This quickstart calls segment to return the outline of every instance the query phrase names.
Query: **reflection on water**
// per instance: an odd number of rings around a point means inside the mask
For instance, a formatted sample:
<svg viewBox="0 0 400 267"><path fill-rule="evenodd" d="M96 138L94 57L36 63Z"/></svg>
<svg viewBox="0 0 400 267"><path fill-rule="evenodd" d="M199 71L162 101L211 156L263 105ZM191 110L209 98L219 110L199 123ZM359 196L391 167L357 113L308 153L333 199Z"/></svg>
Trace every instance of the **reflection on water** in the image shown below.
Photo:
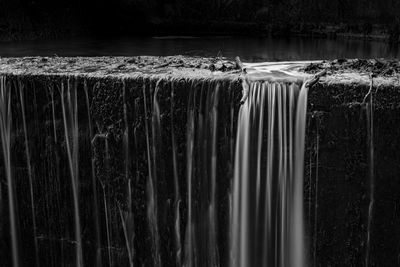
<svg viewBox="0 0 400 267"><path fill-rule="evenodd" d="M148 55L161 56L181 54L195 56L219 56L232 57L239 56L244 60L249 62L260 61L295 60L302 60L348 58L398 58L400 54L398 45L391 45L385 42L373 41L339 39L340 40L307 38L265 38L243 37L203 37L199 38L191 37L171 37L138 38L132 39L98 40L90 39L46 41L12 42L0 43L0 56L50 56L54 55L63 56L97 56L104 55L125 56Z"/></svg>

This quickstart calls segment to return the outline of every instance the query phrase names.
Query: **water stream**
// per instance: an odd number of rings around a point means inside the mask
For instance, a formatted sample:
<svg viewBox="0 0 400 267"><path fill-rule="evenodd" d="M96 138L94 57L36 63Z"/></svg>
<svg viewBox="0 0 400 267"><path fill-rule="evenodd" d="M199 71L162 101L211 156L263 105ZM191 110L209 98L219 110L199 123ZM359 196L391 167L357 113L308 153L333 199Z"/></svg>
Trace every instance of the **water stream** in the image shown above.
<svg viewBox="0 0 400 267"><path fill-rule="evenodd" d="M295 83L263 82L251 83L248 101L243 105L239 112L235 161L235 167L233 191L233 212L231 226L231 266L304 266L304 257L305 251L303 223L303 178L305 127L305 117L307 98L307 88L301 87Z"/></svg>

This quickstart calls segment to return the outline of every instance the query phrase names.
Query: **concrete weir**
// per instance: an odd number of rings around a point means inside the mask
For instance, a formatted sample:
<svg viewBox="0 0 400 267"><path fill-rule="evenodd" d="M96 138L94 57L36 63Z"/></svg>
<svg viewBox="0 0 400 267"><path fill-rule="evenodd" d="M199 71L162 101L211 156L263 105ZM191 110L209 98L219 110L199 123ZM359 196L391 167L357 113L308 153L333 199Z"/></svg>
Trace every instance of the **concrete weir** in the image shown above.
<svg viewBox="0 0 400 267"><path fill-rule="evenodd" d="M68 58L54 57L0 58L0 116L1 122L0 188L0 266L230 266L230 218L232 211L232 193L235 159L235 142L244 73L238 63L225 59L174 57L116 57ZM377 75L372 85L367 69L333 68L334 63L325 63L329 74L308 90L304 174L304 194L305 266L398 266L400 255L400 111L400 81L396 73ZM301 72L313 72L306 62L295 70ZM274 82L270 75L252 76L259 81L264 78ZM259 66L248 65L248 73L259 70ZM265 139L260 135L259 143Z"/></svg>

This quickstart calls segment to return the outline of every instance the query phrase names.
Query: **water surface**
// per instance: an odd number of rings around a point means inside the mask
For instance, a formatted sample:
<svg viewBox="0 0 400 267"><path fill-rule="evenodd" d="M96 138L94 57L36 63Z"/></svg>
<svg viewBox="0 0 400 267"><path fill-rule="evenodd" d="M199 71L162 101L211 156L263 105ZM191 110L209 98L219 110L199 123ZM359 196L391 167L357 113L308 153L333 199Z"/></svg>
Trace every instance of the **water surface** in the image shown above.
<svg viewBox="0 0 400 267"><path fill-rule="evenodd" d="M37 56L101 56L105 55L116 56L134 56L143 55L164 56L180 54L194 56L220 56L231 57L240 56L244 61L251 62L288 60L310 60L344 58L400 58L400 53L398 45L393 45L380 41L370 41L347 39L289 38L277 38L233 37L227 36L211 37L167 36L168 37L130 38L109 40L83 39L15 42L0 42L0 56L4 57Z"/></svg>

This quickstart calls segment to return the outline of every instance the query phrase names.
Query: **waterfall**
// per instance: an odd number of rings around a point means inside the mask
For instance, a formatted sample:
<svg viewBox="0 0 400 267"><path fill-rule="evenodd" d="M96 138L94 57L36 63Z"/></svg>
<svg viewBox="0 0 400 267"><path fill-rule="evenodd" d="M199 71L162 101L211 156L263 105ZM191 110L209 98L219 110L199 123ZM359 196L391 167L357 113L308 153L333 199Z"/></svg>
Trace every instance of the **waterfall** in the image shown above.
<svg viewBox="0 0 400 267"><path fill-rule="evenodd" d="M68 78L67 85L67 90L65 91L64 83L61 83L61 100L65 137L68 159L71 181L73 198L75 234L76 244L76 266L79 267L83 266L83 262L81 234L81 228L79 208L79 171L78 167L79 159L78 155L79 151L78 136L79 136L78 129L78 115L77 92L77 82L72 83Z"/></svg>
<svg viewBox="0 0 400 267"><path fill-rule="evenodd" d="M158 216L158 209L157 184L158 164L159 154L157 150L159 149L161 136L160 135L160 111L157 96L160 81L158 81L153 92L152 104L151 121L151 130L150 132L147 119L145 120L146 132L147 155L149 176L147 182L147 214L149 223L152 247L152 257L153 261L152 266L159 267L162 265L160 255ZM146 87L143 87L144 111L146 117L148 113L146 91Z"/></svg>
<svg viewBox="0 0 400 267"><path fill-rule="evenodd" d="M367 100L365 108L366 114L368 143L369 153L369 168L368 172L369 178L369 201L368 210L367 229L365 261L365 267L371 266L370 260L371 248L371 238L374 209L375 199L375 178L374 171L375 173L374 166L374 103L373 94L371 94L368 102ZM373 84L371 81L371 89L373 88Z"/></svg>
<svg viewBox="0 0 400 267"><path fill-rule="evenodd" d="M235 158L232 199L230 262L230 267L243 266L289 266L303 267L305 254L303 216L303 175L305 128L307 97L307 87L287 82L251 82L247 100L240 109L238 119Z"/></svg>
<svg viewBox="0 0 400 267"><path fill-rule="evenodd" d="M7 82L6 77L0 77L0 129L2 148L3 155L4 161L4 166L6 177L8 192L8 199L11 236L12 256L13 267L19 267L18 239L17 234L17 225L14 181L12 176L11 155L11 139L12 123L11 100L11 86Z"/></svg>
<svg viewBox="0 0 400 267"><path fill-rule="evenodd" d="M219 254L217 244L217 184L217 151L218 110L220 93L220 83L211 82L209 83L204 83L199 86L193 84L188 103L187 141L187 150L186 154L187 162L187 188L188 194L187 198L188 212L188 217L185 238L185 255L184 267L201 266L219 266Z"/></svg>
<svg viewBox="0 0 400 267"><path fill-rule="evenodd" d="M35 251L35 260L36 266L40 266L39 265L38 259L36 255L38 255L38 248L37 235L36 228L37 230L35 215L36 217L33 185L32 171L30 153L28 139L27 135L28 135L27 131L26 122L25 110L24 91L24 87L23 83L19 82L18 86L19 90L19 94L21 106L21 111L23 126L25 145L26 158L27 164L29 183L31 208L32 218L32 230L34 239Z"/></svg>
<svg viewBox="0 0 400 267"><path fill-rule="evenodd" d="M0 203L1 213L9 216L0 223L0 234L10 252L8 257L0 257L0 265L27 266L34 260L41 266L162 266L209 267L228 266L304 266L305 247L303 241L303 162L307 89L297 82L251 82L249 89L248 100L240 107L241 83L229 78L191 79L154 76L126 78L119 80L99 80L76 76L51 78L37 81L30 77L10 77L0 79L0 130L2 155L0 159L0 168L4 174L0 183Z"/></svg>

